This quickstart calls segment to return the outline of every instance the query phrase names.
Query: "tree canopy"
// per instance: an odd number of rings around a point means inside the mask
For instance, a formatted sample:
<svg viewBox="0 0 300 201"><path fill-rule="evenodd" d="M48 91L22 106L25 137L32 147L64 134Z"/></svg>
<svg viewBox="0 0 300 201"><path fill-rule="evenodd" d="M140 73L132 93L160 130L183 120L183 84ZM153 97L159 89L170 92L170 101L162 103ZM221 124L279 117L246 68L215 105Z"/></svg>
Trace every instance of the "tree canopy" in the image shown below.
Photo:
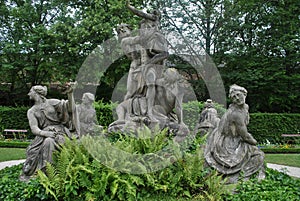
<svg viewBox="0 0 300 201"><path fill-rule="evenodd" d="M203 51L213 59L221 74L226 88L235 83L248 88L248 101L251 111L272 112L300 112L300 57L299 53L300 43L300 2L295 0L260 1L252 0L150 0L136 0L130 2L139 8L157 8L162 12L161 29L167 32L174 31L200 47ZM0 0L0 48L1 68L0 87L1 93L0 104L8 104L12 101L12 105L21 104L26 104L24 97L32 85L62 82L75 79L77 73L84 61L99 44L114 36L116 26L121 23L127 23L137 27L139 19L129 12L125 5L127 1L109 0L82 0L78 1L70 0ZM129 61L124 57L113 63L102 78L97 94L97 98L104 98L108 100L117 82L129 68ZM199 100L205 100L209 96L201 76L185 62L175 57L170 57L171 63L177 63L176 67L186 74L193 86Z"/></svg>

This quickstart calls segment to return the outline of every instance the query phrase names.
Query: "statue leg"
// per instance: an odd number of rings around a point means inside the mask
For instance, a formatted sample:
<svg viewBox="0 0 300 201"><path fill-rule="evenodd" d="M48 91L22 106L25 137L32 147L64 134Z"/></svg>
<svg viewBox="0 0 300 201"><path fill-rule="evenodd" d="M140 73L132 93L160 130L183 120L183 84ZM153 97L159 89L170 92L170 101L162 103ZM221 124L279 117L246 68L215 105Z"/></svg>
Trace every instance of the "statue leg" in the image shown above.
<svg viewBox="0 0 300 201"><path fill-rule="evenodd" d="M153 114L153 110L156 93L155 84L156 78L157 76L155 72L154 68L150 68L147 72L146 75L146 79L147 91L146 95L148 111L148 115L151 120L152 121L157 122L157 121Z"/></svg>
<svg viewBox="0 0 300 201"><path fill-rule="evenodd" d="M125 96L124 100L127 100L133 96L137 89L137 85L133 78L133 69L130 69L129 72L127 82L127 92Z"/></svg>

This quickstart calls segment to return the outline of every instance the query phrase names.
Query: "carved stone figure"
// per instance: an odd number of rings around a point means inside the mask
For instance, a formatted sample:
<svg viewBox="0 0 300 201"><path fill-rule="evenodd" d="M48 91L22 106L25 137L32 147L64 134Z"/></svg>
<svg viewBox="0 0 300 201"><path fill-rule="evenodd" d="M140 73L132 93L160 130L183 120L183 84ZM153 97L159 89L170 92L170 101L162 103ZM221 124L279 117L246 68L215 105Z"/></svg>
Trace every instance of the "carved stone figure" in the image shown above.
<svg viewBox="0 0 300 201"><path fill-rule="evenodd" d="M156 94L155 88L155 84L156 80L162 77L163 67L165 59L168 57L167 42L164 36L159 29L160 14L156 9L151 13L146 13L142 11L135 8L129 4L126 6L136 15L143 18L140 24L139 37L135 42L141 45L141 69L142 74L147 87L146 94L148 111L148 115L152 121L157 121L152 114L152 110L154 105L154 101Z"/></svg>
<svg viewBox="0 0 300 201"><path fill-rule="evenodd" d="M142 93L144 85L143 78L141 72L139 68L141 64L140 51L141 47L139 45L139 37L137 36L132 36L131 33L132 31L129 25L125 24L120 24L117 29L118 35L119 40L121 44L121 47L126 56L131 60L131 63L127 81L127 92L125 96L124 100L126 100L132 97L136 94Z"/></svg>
<svg viewBox="0 0 300 201"><path fill-rule="evenodd" d="M157 80L155 86L156 94L154 102L153 111L152 115L158 122L153 123L148 116L147 101L145 96L136 96L123 102L119 104L116 110L119 118L116 122L112 123L109 127L111 132L125 129L132 130L146 124L150 128L158 125L162 128L169 128L179 135L183 136L187 135L189 131L188 127L184 124L183 119L182 104L184 93L185 84L183 79L175 68L168 68L163 72L163 77Z"/></svg>
<svg viewBox="0 0 300 201"><path fill-rule="evenodd" d="M264 153L257 148L256 144L257 142L247 130L247 125L249 121L248 105L244 102L248 91L246 89L237 85L233 85L230 87L229 96L232 101L232 103L220 121L218 127L209 134L205 150L205 159L207 164L228 178L228 183L237 183L239 176L243 176L244 179L248 179L252 175L258 172L258 178L262 180L265 176L264 159Z"/></svg>
<svg viewBox="0 0 300 201"><path fill-rule="evenodd" d="M115 132L119 131L129 133L136 131L140 128L146 126L151 129L156 127L167 128L183 138L190 131L183 122L182 111L182 103L184 91L181 77L175 68L166 69L165 62L168 56L167 42L164 36L159 29L160 13L156 11L148 13L139 10L128 4L128 9L141 18L140 28L136 36L133 36L131 30L128 25L120 24L117 30L123 52L131 59L131 64L127 82L127 92L123 102L118 105L116 109L118 117L118 120L109 125L108 132ZM179 136L177 141L180 141Z"/></svg>
<svg viewBox="0 0 300 201"><path fill-rule="evenodd" d="M34 105L28 110L27 115L29 122L30 128L35 137L31 144L28 147L26 151L27 157L22 170L22 174L19 179L23 181L28 181L31 176L35 174L37 170L45 170L46 164L48 162L52 162L52 155L53 151L57 149L60 145L64 143L66 137L72 138L71 132L76 132L76 128L78 128L78 125L74 125L73 119L73 114L75 107L72 92L71 85L69 85L67 90L68 94L68 100L48 99L46 98L47 92L47 87L38 85L39 86L33 86L28 94L29 98L34 101Z"/></svg>
<svg viewBox="0 0 300 201"><path fill-rule="evenodd" d="M95 99L94 95L90 93L84 93L82 98L82 102L81 104L77 106L77 112L79 116L80 130L80 136L86 135L88 134L93 135L98 132L102 130L102 126L98 125L98 124L95 107L94 109L93 104L95 100Z"/></svg>
<svg viewBox="0 0 300 201"><path fill-rule="evenodd" d="M199 121L196 126L194 132L197 136L197 134L201 136L202 136L210 132L215 128L216 128L219 123L220 119L218 118L218 114L216 108L215 110L214 105L211 99L209 99L205 102L204 107L200 115Z"/></svg>

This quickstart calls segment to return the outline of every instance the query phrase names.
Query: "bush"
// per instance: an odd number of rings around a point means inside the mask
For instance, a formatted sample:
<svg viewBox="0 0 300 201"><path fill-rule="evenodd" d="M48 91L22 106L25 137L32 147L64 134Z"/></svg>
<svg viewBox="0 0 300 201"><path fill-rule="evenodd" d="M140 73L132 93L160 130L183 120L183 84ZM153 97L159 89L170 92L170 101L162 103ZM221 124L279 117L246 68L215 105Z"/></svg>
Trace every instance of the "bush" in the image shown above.
<svg viewBox="0 0 300 201"><path fill-rule="evenodd" d="M300 153L300 148L259 148L265 153L279 153L277 154L282 153Z"/></svg>
<svg viewBox="0 0 300 201"><path fill-rule="evenodd" d="M14 140L10 141L0 141L0 147L4 147L17 148L27 148L29 146L30 142L19 141L15 141Z"/></svg>
<svg viewBox="0 0 300 201"><path fill-rule="evenodd" d="M38 201L42 200L47 201L51 201L50 197L45 193L45 190L41 184L35 179L32 180L28 183L26 183L19 181L19 177L21 173L21 171L22 165L19 165L7 168L0 170L0 200L3 201L10 201L14 200L23 201Z"/></svg>
<svg viewBox="0 0 300 201"><path fill-rule="evenodd" d="M113 113L114 112L117 105L117 103L105 103L102 101L98 101L94 103L95 111L96 109L97 118L98 122L101 126L108 127L110 123L114 122Z"/></svg>
<svg viewBox="0 0 300 201"><path fill-rule="evenodd" d="M88 136L81 139L80 142L74 141L67 141L60 152L56 155L54 164L47 166L47 175L40 171L38 174L40 181L45 188L47 193L57 200L143 200L157 194L165 194L174 197L181 197L190 198L195 197L207 200L219 200L224 192L224 184L221 177L217 175L215 171L211 172L204 168L202 151L199 147L192 153L176 151L175 156L182 155L177 161L169 157L170 165L161 169L157 166L167 162L161 160L163 156L167 157L170 155L160 155L158 150L162 149L167 152L169 141L164 130L163 132L152 134L152 138L137 138L120 135L118 138L114 136L114 143L110 143L111 140L102 137L96 138L92 138ZM141 155L141 160L135 161L133 159ZM117 171L119 166L122 166L122 171ZM156 163L148 164L152 160L156 161ZM152 133L146 130L147 135ZM135 170L136 174L132 173Z"/></svg>
<svg viewBox="0 0 300 201"><path fill-rule="evenodd" d="M30 130L27 118L27 110L30 108L26 107L19 107L15 108L11 107L4 107L0 106L0 132L3 132L4 129L25 129Z"/></svg>
<svg viewBox="0 0 300 201"><path fill-rule="evenodd" d="M266 143L266 139L267 140L273 144L280 143L278 144L283 144L285 143L285 139L281 137L281 134L294 134L299 132L300 130L300 114L283 114L257 113L253 113L255 114L250 114L250 122L248 128L248 130L254 137L258 142L260 144Z"/></svg>
<svg viewBox="0 0 300 201"><path fill-rule="evenodd" d="M252 179L248 181L239 183L236 190L236 194L230 195L225 196L225 201L245 201L245 200L249 201L266 200L275 201L280 200L287 201L298 201L300 196L300 179L294 179L287 175L278 171L267 168L266 174L266 178L258 183L257 179Z"/></svg>

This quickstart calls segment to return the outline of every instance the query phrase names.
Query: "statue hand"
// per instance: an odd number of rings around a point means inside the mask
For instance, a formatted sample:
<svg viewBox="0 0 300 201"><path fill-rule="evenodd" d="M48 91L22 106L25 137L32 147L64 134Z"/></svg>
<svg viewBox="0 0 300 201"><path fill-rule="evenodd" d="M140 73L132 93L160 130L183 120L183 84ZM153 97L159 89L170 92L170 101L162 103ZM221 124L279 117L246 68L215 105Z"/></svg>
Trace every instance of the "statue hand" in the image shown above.
<svg viewBox="0 0 300 201"><path fill-rule="evenodd" d="M67 82L64 86L64 93L63 91L64 94L71 93L72 93L77 84L77 82Z"/></svg>
<svg viewBox="0 0 300 201"><path fill-rule="evenodd" d="M55 136L55 132L49 131L41 131L39 132L40 136L46 137L55 138L56 134Z"/></svg>

